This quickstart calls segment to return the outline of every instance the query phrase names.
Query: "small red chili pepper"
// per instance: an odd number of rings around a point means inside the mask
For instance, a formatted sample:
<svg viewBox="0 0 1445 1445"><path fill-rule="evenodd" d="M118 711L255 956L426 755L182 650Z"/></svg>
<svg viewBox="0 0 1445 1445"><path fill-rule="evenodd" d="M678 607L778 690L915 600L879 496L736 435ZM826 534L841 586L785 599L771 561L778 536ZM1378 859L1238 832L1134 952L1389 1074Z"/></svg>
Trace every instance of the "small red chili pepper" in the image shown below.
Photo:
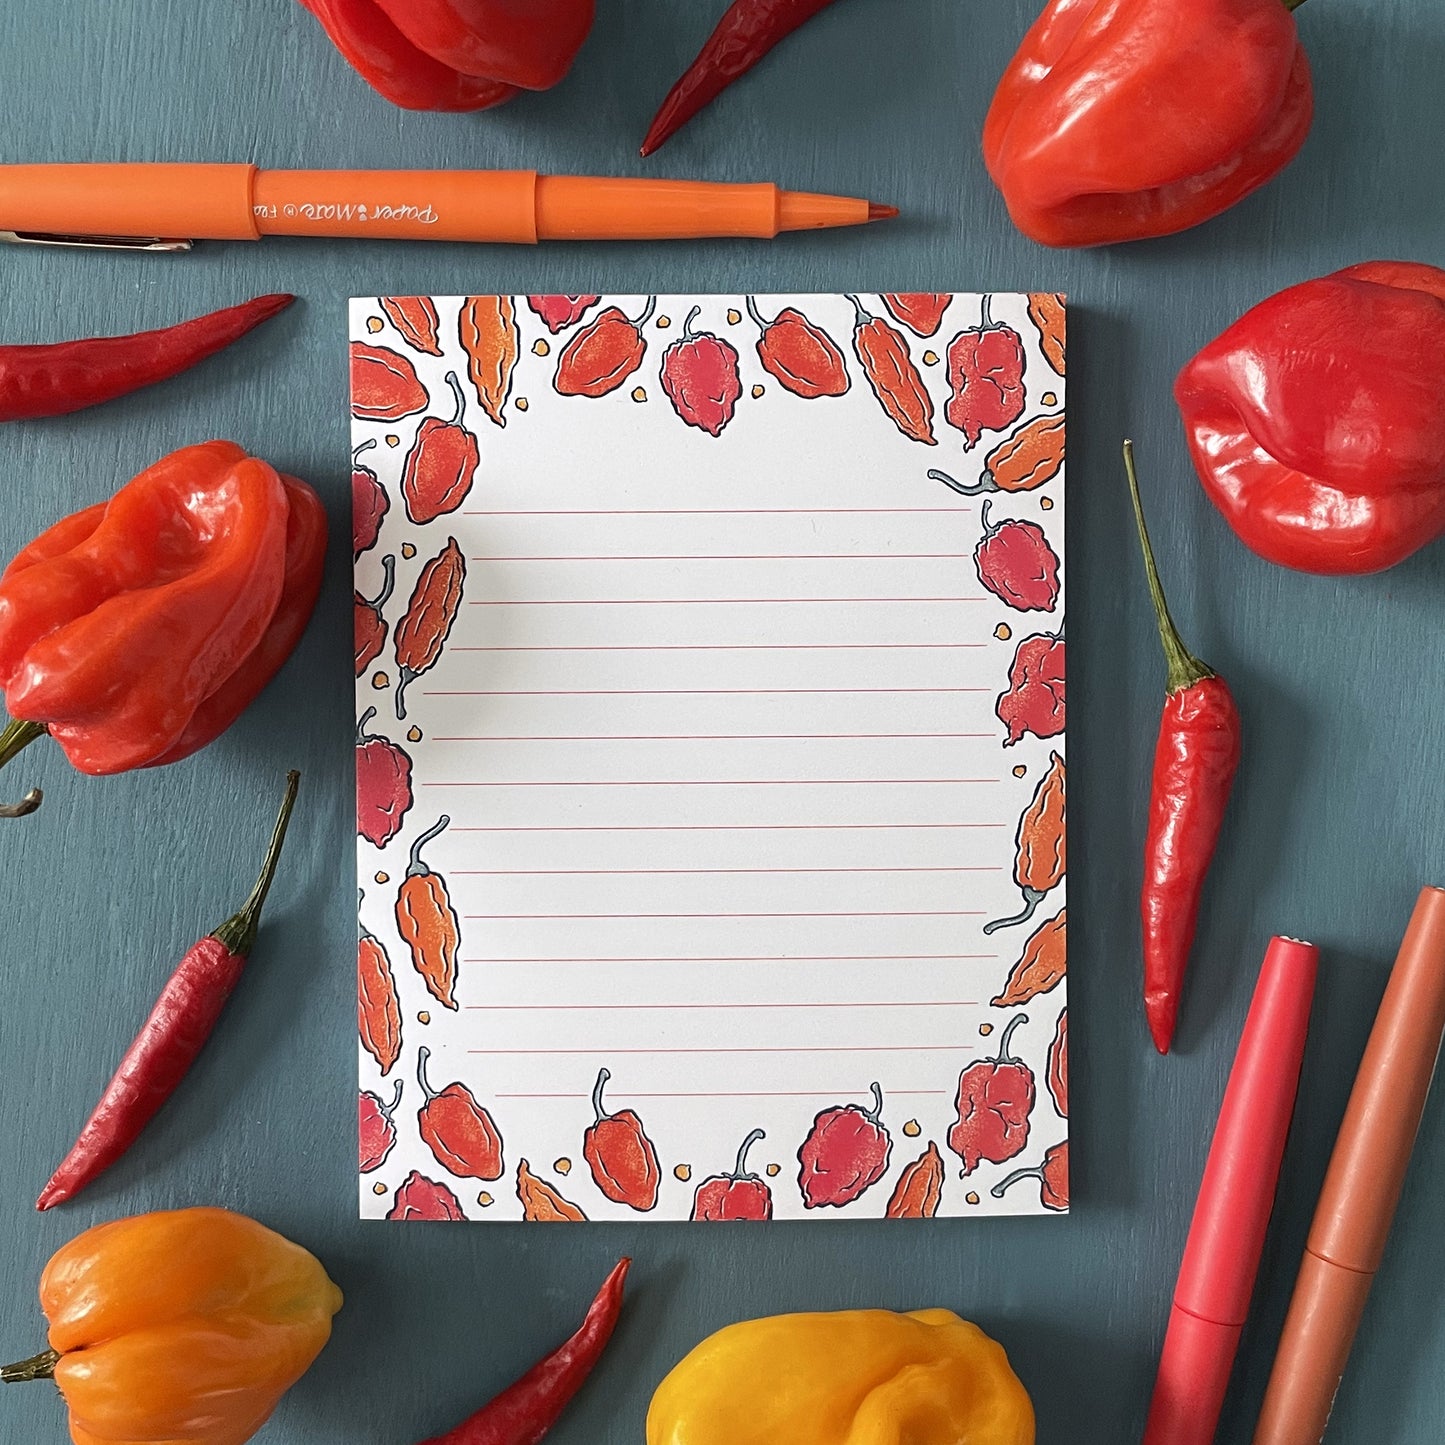
<svg viewBox="0 0 1445 1445"><path fill-rule="evenodd" d="M385 1217L389 1220L417 1220L439 1222L464 1222L466 1217L459 1200L449 1187L420 1174L418 1170L412 1170L395 1192L392 1206Z"/></svg>
<svg viewBox="0 0 1445 1445"><path fill-rule="evenodd" d="M667 95L652 122L640 149L642 157L653 153L682 126L755 65L787 36L830 4L833 0L734 0L698 54Z"/></svg>
<svg viewBox="0 0 1445 1445"><path fill-rule="evenodd" d="M72 1198L125 1154L158 1110L174 1092L214 1030L224 1006L239 981L256 939L262 910L278 864L299 785L299 772L288 772L285 792L257 881L240 910L190 949L175 969L77 1139L40 1194L36 1207L43 1211Z"/></svg>
<svg viewBox="0 0 1445 1445"><path fill-rule="evenodd" d="M849 390L849 379L843 354L827 334L792 307L783 308L769 321L765 321L757 309L754 298L749 294L745 302L748 314L761 330L756 350L764 369L790 393L806 399L844 395Z"/></svg>
<svg viewBox="0 0 1445 1445"><path fill-rule="evenodd" d="M228 346L288 306L296 297L278 293L264 296L166 328L125 336L93 338L46 345L0 346L0 422L63 415L118 398L139 389L173 377Z"/></svg>
<svg viewBox="0 0 1445 1445"><path fill-rule="evenodd" d="M628 1108L609 1115L603 1106L603 1092L611 1073L604 1067L599 1071L592 1097L595 1119L584 1133L583 1152L597 1186L606 1197L638 1211L649 1211L656 1205L660 1180L660 1170L655 1149L636 1113Z"/></svg>
<svg viewBox="0 0 1445 1445"><path fill-rule="evenodd" d="M1049 1210L1064 1211L1069 1207L1068 1141L1066 1140L1047 1149L1042 1163L1038 1166L1016 1170L991 1188L990 1193L997 1198L1002 1198L1013 1185L1024 1178L1037 1178L1040 1182L1041 1204Z"/></svg>
<svg viewBox="0 0 1445 1445"><path fill-rule="evenodd" d="M957 1092L957 1119L948 1134L948 1147L962 1159L964 1177L972 1173L984 1162L1000 1163L1016 1156L1026 1147L1035 1099L1034 1072L1022 1060L1009 1057L1009 1045L1014 1031L1029 1020L1022 1012L1011 1019L1000 1038L997 1056L976 1061L961 1072Z"/></svg>
<svg viewBox="0 0 1445 1445"><path fill-rule="evenodd" d="M368 1090L359 1093L359 1169L361 1173L373 1172L385 1162L395 1144L397 1136L394 1120L394 1115L403 1095L403 1083L398 1078L392 1100L389 1105Z"/></svg>
<svg viewBox="0 0 1445 1445"><path fill-rule="evenodd" d="M881 1178L887 1169L891 1152L891 1136L881 1117L883 1098L878 1082L871 1084L873 1109L856 1104L836 1106L820 1111L798 1152L799 1182L805 1208L841 1207L851 1203Z"/></svg>
<svg viewBox="0 0 1445 1445"><path fill-rule="evenodd" d="M686 317L682 336L665 350L661 365L660 378L663 389L678 416L686 423L717 437L732 418L741 390L738 353L730 343L709 332L693 332L692 327L702 308L695 305Z"/></svg>
<svg viewBox="0 0 1445 1445"><path fill-rule="evenodd" d="M906 294L883 294L882 299L886 307L895 318L921 338L931 337L939 330L943 315L952 299L952 294L910 293Z"/></svg>
<svg viewBox="0 0 1445 1445"><path fill-rule="evenodd" d="M691 1216L692 1221L767 1220L772 1218L772 1190L762 1178L746 1171L746 1157L752 1145L766 1136L764 1130L757 1128L747 1135L740 1146L733 1173L710 1176L696 1188Z"/></svg>
<svg viewBox="0 0 1445 1445"><path fill-rule="evenodd" d="M1018 643L1010 668L1008 689L997 698L996 714L1007 730L1003 746L1013 746L1029 733L1043 740L1064 732L1066 717L1065 644L1062 635L1034 634Z"/></svg>
<svg viewBox="0 0 1445 1445"><path fill-rule="evenodd" d="M428 394L411 361L404 355L391 349L353 341L350 348L350 378L352 411L357 418L368 420L395 421L424 410L429 402Z"/></svg>
<svg viewBox="0 0 1445 1445"><path fill-rule="evenodd" d="M456 510L469 494L480 459L480 445L477 436L463 425L465 398L456 372L448 372L445 379L455 398L455 412L449 421L430 416L421 423L416 439L405 460L401 488L408 518L419 526Z"/></svg>
<svg viewBox="0 0 1445 1445"><path fill-rule="evenodd" d="M526 298L530 308L544 323L553 335L578 321L584 313L600 300L600 296L530 295Z"/></svg>
<svg viewBox="0 0 1445 1445"><path fill-rule="evenodd" d="M413 802L411 759L405 750L384 736L366 734L365 727L377 710L370 706L358 720L356 738L357 806L357 832L379 848L385 847L400 829L403 819Z"/></svg>
<svg viewBox="0 0 1445 1445"><path fill-rule="evenodd" d="M353 554L356 558L373 546L378 539L382 521L389 508L389 497L373 470L361 463L360 456L377 445L374 438L361 443L352 453Z"/></svg>
<svg viewBox="0 0 1445 1445"><path fill-rule="evenodd" d="M420 1135L440 1164L454 1176L490 1180L500 1178L503 1172L503 1149L502 1140L489 1112L479 1104L469 1089L458 1080L437 1091L430 1086L426 1073L430 1052L424 1045L418 1051L418 1081L423 1093L423 1103L418 1112L418 1124Z"/></svg>
<svg viewBox="0 0 1445 1445"><path fill-rule="evenodd" d="M608 1275L575 1333L472 1416L447 1433L427 1441L422 1445L536 1445L547 1433L597 1364L614 1330L622 1306L625 1279L632 1260L623 1257Z"/></svg>
<svg viewBox="0 0 1445 1445"><path fill-rule="evenodd" d="M980 326L961 330L950 343L947 351L948 379L953 396L944 409L947 423L964 433L965 452L977 444L985 430L1003 430L1020 417L1025 407L1024 373L1026 361L1021 335L1011 327L991 321L991 296L983 296Z"/></svg>
<svg viewBox="0 0 1445 1445"><path fill-rule="evenodd" d="M1168 1053L1176 1023L1183 981L1195 933L1203 885L1219 836L1241 753L1241 722L1226 682L1186 649L1172 620L1157 571L1140 498L1131 442L1124 442L1124 458L1151 597L1167 663L1166 696L1155 753L1141 895L1145 1013L1158 1052Z"/></svg>
<svg viewBox="0 0 1445 1445"><path fill-rule="evenodd" d="M1030 521L1009 518L994 524L989 521L990 500L985 498L980 513L984 533L973 554L979 581L1009 607L1021 611L1054 611L1059 593L1058 558L1041 527Z"/></svg>
<svg viewBox="0 0 1445 1445"><path fill-rule="evenodd" d="M383 649L388 633L388 625L382 614L382 609L391 596L395 578L395 555L388 553L382 558L383 582L377 594L369 600L354 590L354 673L359 678L369 664L377 658Z"/></svg>

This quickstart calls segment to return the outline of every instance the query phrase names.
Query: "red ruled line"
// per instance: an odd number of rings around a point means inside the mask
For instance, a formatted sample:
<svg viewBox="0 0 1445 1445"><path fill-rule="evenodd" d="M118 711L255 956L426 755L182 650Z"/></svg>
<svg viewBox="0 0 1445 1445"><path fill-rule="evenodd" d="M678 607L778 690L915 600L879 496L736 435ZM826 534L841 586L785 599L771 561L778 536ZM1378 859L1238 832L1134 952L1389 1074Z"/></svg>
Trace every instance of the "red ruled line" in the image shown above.
<svg viewBox="0 0 1445 1445"><path fill-rule="evenodd" d="M950 596L876 597L774 597L666 598L494 599L470 599L468 605L480 607L493 606L559 606L662 605L809 604L956 603L979 603L989 600L982 596Z"/></svg>
<svg viewBox="0 0 1445 1445"><path fill-rule="evenodd" d="M652 779L609 780L446 781L424 782L423 787L454 788L562 787L567 788L604 787L770 786L839 785L881 786L886 785L949 785L998 784L1000 778L823 778L819 779L755 779L681 780Z"/></svg>
<svg viewBox="0 0 1445 1445"><path fill-rule="evenodd" d="M934 1000L919 1001L847 1002L717 1003L580 1004L519 1004L467 1005L465 1009L475 1011L599 1011L670 1010L849 1009L979 1007L978 1001Z"/></svg>
<svg viewBox="0 0 1445 1445"><path fill-rule="evenodd" d="M559 913L524 914L510 913L464 914L466 919L487 921L508 920L559 920L646 919L804 918L943 917L986 917L986 912L978 910L922 910L917 911L767 912L733 912L581 913L577 914Z"/></svg>
<svg viewBox="0 0 1445 1445"><path fill-rule="evenodd" d="M453 646L451 652L621 652L674 651L847 650L958 650L985 649L988 643L895 643L873 644L827 643L791 644L671 644L649 645L536 645Z"/></svg>
<svg viewBox="0 0 1445 1445"><path fill-rule="evenodd" d="M769 1090L674 1092L613 1092L609 1097L617 1099L791 1098L796 1097L822 1099L857 1097L856 1088L850 1087L837 1090ZM564 1100L591 1099L588 1092L498 1092L494 1097L498 1099L551 1099ZM893 1089L889 1091L889 1098L936 1096L948 1095L954 1091L942 1089Z"/></svg>
<svg viewBox="0 0 1445 1445"><path fill-rule="evenodd" d="M909 733L785 733L752 734L582 735L433 735L432 741L466 742L597 741L804 740L984 739L994 737L992 732L913 732Z"/></svg>
<svg viewBox="0 0 1445 1445"><path fill-rule="evenodd" d="M723 508L590 509L465 510L462 515L475 516L629 516L652 515L680 516L703 515L878 515L933 514L966 515L972 512L972 507L951 506L947 507L867 507Z"/></svg>
<svg viewBox="0 0 1445 1445"><path fill-rule="evenodd" d="M824 955L683 956L645 956L641 957L579 956L510 958L506 957L471 957L461 960L468 964L523 963L646 963L650 962L681 963L752 961L780 962L784 963L822 961L993 961L1001 956L997 953L978 953L963 955L916 954Z"/></svg>
<svg viewBox="0 0 1445 1445"><path fill-rule="evenodd" d="M520 877L565 876L750 875L801 874L992 873L1005 871L1002 865L941 865L935 866L841 867L687 868L565 869L452 869L449 876L515 876Z"/></svg>
<svg viewBox="0 0 1445 1445"><path fill-rule="evenodd" d="M895 695L918 694L941 695L966 694L992 694L996 689L983 687L888 688L874 687L853 688L730 688L682 689L567 689L545 690L426 690L425 696L507 697L524 696L640 696L725 695L766 696L785 695L848 695L871 694Z"/></svg>
<svg viewBox="0 0 1445 1445"><path fill-rule="evenodd" d="M466 1050L468 1054L490 1056L560 1056L766 1054L858 1053L889 1054L900 1052L948 1053L952 1054L973 1052L973 1045L939 1044L888 1046L861 1045L853 1046L793 1046L713 1047L553 1048L539 1049L517 1048L475 1048Z"/></svg>
<svg viewBox="0 0 1445 1445"><path fill-rule="evenodd" d="M546 556L477 554L468 559L474 562L614 562L684 561L858 560L965 560L972 553L889 553L881 554L840 553L836 554L648 554L629 555L615 554Z"/></svg>
<svg viewBox="0 0 1445 1445"><path fill-rule="evenodd" d="M878 823L739 825L520 825L510 826L454 825L451 832L511 833L518 832L639 832L708 831L815 831L958 829L1002 829L1013 825L1001 823Z"/></svg>

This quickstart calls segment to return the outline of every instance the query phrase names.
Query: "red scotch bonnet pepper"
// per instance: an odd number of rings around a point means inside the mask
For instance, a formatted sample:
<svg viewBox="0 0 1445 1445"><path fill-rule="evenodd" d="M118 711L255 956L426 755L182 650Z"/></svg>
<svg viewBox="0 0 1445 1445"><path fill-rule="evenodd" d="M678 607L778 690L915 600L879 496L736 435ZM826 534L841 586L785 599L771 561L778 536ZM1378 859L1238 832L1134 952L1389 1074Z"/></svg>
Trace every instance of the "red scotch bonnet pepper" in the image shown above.
<svg viewBox="0 0 1445 1445"><path fill-rule="evenodd" d="M1174 386L1194 462L1206 492L1243 542L1263 558L1297 570L1323 574L1369 573L1389 568L1445 532L1445 271L1423 264L1376 260L1288 288L1251 309L1186 365Z"/></svg>
<svg viewBox="0 0 1445 1445"><path fill-rule="evenodd" d="M1312 122L1312 80L1292 11L1302 0L1052 0L1027 35L999 83L982 132L984 159L1018 229L1042 244L1065 247L1098 245L1175 233L1216 216L1279 173L1301 148Z"/></svg>

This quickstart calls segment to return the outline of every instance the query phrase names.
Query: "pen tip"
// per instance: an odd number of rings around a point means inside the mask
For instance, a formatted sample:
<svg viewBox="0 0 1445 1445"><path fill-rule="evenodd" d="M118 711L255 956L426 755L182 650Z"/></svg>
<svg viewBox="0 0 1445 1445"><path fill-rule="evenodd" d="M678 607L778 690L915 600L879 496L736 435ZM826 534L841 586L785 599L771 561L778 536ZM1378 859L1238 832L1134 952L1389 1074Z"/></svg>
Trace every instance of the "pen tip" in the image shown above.
<svg viewBox="0 0 1445 1445"><path fill-rule="evenodd" d="M896 206L869 201L868 210L868 221L872 221L896 218L899 214L899 210Z"/></svg>

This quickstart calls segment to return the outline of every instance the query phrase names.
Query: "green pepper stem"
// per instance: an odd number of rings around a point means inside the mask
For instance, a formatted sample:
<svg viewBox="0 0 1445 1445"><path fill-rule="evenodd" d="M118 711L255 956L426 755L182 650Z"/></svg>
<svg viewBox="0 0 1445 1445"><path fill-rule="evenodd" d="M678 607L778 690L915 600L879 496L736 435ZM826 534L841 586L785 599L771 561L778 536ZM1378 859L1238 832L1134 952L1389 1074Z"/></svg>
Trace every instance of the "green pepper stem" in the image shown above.
<svg viewBox="0 0 1445 1445"><path fill-rule="evenodd" d="M1305 0L1284 0L1285 8L1292 12L1301 6Z"/></svg>
<svg viewBox="0 0 1445 1445"><path fill-rule="evenodd" d="M33 741L46 734L47 730L43 725L19 719L12 719L0 731L0 767L4 766ZM0 805L0 817L21 817L34 812L40 805L43 794L39 789L31 788L18 803Z"/></svg>
<svg viewBox="0 0 1445 1445"><path fill-rule="evenodd" d="M7 1383L25 1382L53 1377L54 1369L61 1357L59 1353L52 1348L27 1359L0 1368L0 1382Z"/></svg>
<svg viewBox="0 0 1445 1445"><path fill-rule="evenodd" d="M1134 458L1132 441L1126 440L1123 445L1123 456L1149 588L1154 607L1158 629L1167 664L1166 691L1171 696L1203 680L1215 676L1213 671L1186 648L1172 619L1158 573L1143 510Z"/></svg>
<svg viewBox="0 0 1445 1445"><path fill-rule="evenodd" d="M292 769L287 775L286 788L258 878L242 908L211 934L233 955L248 956L255 944L261 912L276 871L299 786L300 773Z"/></svg>

